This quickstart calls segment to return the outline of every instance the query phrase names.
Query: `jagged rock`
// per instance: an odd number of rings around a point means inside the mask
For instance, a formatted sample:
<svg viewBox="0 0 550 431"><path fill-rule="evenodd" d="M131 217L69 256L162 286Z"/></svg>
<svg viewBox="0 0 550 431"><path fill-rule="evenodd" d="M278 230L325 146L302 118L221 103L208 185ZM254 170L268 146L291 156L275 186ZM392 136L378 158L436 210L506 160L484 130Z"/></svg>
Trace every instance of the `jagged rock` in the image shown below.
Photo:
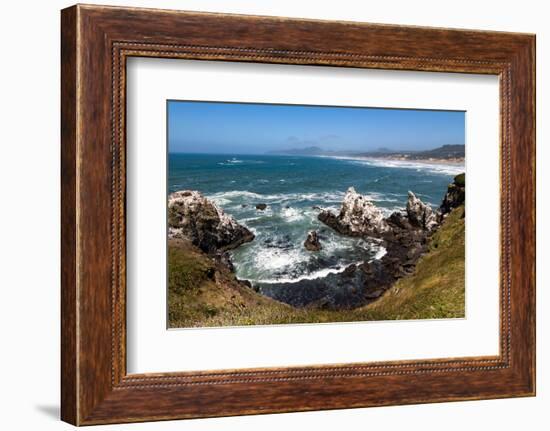
<svg viewBox="0 0 550 431"><path fill-rule="evenodd" d="M460 206L464 204L465 200L465 174L463 173L455 176L453 183L449 184L448 189L443 199L440 209L443 216L451 212L455 208Z"/></svg>
<svg viewBox="0 0 550 431"><path fill-rule="evenodd" d="M173 239L182 238L188 240L205 252L212 254L222 251L233 249L244 243L254 240L254 234L244 226L240 225L233 217L225 213L215 204L196 191L185 190L172 193L168 198L168 238Z"/></svg>
<svg viewBox="0 0 550 431"><path fill-rule="evenodd" d="M307 250L312 251L318 251L322 249L317 232L315 231L309 231L306 239L304 243L304 246Z"/></svg>
<svg viewBox="0 0 550 431"><path fill-rule="evenodd" d="M397 229L396 228L408 230L413 228L409 220L406 212L400 211L395 211L385 220L389 223L393 230Z"/></svg>
<svg viewBox="0 0 550 431"><path fill-rule="evenodd" d="M230 254L226 251L216 251L213 255L214 260L218 262L222 265L229 269L232 273L234 271L234 267Z"/></svg>
<svg viewBox="0 0 550 431"><path fill-rule="evenodd" d="M343 276L348 277L352 277L355 273L357 269L357 265L356 264L352 264L348 266L347 266L343 272L342 273Z"/></svg>
<svg viewBox="0 0 550 431"><path fill-rule="evenodd" d="M343 228L339 223L337 216L329 210L322 209L320 213L318 215L318 220L340 233L344 233Z"/></svg>
<svg viewBox="0 0 550 431"><path fill-rule="evenodd" d="M406 209L409 222L414 226L430 231L434 229L438 226L438 214L428 205L424 203L410 190L408 193L408 199Z"/></svg>
<svg viewBox="0 0 550 431"><path fill-rule="evenodd" d="M381 211L367 198L356 193L351 187L346 194L340 213L336 215L329 211L324 210L318 215L318 219L341 234L355 236L375 236L381 240L386 252L381 258L366 261L359 265L354 265L341 273L327 278L324 285L338 286L346 281L358 289L359 294L353 297L356 304L362 304L374 301L379 297L400 278L414 272L416 262L427 250L427 238L439 225L439 214L419 199L410 191L406 210L393 212L389 217L384 218ZM325 292L324 299L330 298L331 306L341 303L336 294L329 296ZM307 287L308 283L301 284L292 286L297 290ZM285 295L278 298L285 302ZM351 300L345 300L345 304L349 305Z"/></svg>
<svg viewBox="0 0 550 431"><path fill-rule="evenodd" d="M385 291L384 289L378 288L376 289L370 290L365 294L365 298L370 299L376 299L380 297Z"/></svg>
<svg viewBox="0 0 550 431"><path fill-rule="evenodd" d="M256 209L259 210L263 211L264 210L268 207L267 206L265 203L261 203L256 205Z"/></svg>
<svg viewBox="0 0 550 431"><path fill-rule="evenodd" d="M238 280L241 284L247 287L252 289L253 287L252 283L248 280Z"/></svg>
<svg viewBox="0 0 550 431"><path fill-rule="evenodd" d="M368 235L369 236L379 236L386 232L390 229L380 209L376 207L368 197L357 193L352 186L346 192L339 215L337 216L328 210L322 210L318 217L320 221L342 234L356 236Z"/></svg>
<svg viewBox="0 0 550 431"><path fill-rule="evenodd" d="M399 279L413 273L420 257L428 251L430 235L438 228L441 220L440 213L424 203L410 191L405 211L396 211L385 219L382 214L367 197L360 195L351 187L347 192L338 215L326 210L321 210L318 216L319 220L341 234L352 236L374 236L385 249L385 255L357 264L353 264L338 273L331 273L319 279L305 279L292 283L266 283L258 286L259 292L277 300L298 307L307 307L329 309L340 309L355 308L377 300ZM453 191L460 191L460 187L464 188L464 176L458 176L455 180ZM457 206L465 199L459 195L445 198Z"/></svg>

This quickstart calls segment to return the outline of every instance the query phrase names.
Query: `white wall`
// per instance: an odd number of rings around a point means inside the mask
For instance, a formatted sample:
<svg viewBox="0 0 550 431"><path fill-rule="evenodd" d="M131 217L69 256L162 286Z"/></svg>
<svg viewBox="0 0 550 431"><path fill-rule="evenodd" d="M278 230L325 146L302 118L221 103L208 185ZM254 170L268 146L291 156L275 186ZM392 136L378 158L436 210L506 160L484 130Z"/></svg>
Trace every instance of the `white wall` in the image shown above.
<svg viewBox="0 0 550 431"><path fill-rule="evenodd" d="M0 291L0 311L2 342L0 391L2 410L0 425L3 429L70 429L58 420L59 375L59 11L71 2L51 0L46 1L3 2L0 23L2 54L0 86L1 120L0 180L2 201L0 208ZM488 427L501 430L544 429L550 424L549 317L550 298L543 290L550 281L548 272L543 265L549 258L550 230L542 221L550 218L550 208L543 193L550 180L550 170L541 169L550 162L548 143L550 108L549 94L550 72L549 62L550 40L549 14L543 1L463 1L458 2L424 1L365 2L348 0L330 1L267 0L254 2L242 0L122 1L114 2L103 0L100 3L152 7L389 23L528 32L537 33L538 187L539 194L538 217L538 397L532 398L275 415L100 427L107 429L188 430L327 429L347 429L467 430Z"/></svg>

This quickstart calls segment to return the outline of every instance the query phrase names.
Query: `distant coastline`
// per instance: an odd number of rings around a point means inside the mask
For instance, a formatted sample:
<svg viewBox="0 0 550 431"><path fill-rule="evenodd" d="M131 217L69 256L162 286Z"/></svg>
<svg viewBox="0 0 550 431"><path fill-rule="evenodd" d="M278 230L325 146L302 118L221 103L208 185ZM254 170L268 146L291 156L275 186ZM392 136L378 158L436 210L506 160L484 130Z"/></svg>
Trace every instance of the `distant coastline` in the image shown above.
<svg viewBox="0 0 550 431"><path fill-rule="evenodd" d="M323 155L322 155L316 157L323 157L340 159L347 160L370 161L383 161L406 162L431 165L430 164L450 165L451 166L463 167L465 162L465 158L456 158L448 159L436 158L412 159L407 157L393 156L343 156Z"/></svg>
<svg viewBox="0 0 550 431"><path fill-rule="evenodd" d="M435 164L464 164L465 160L465 145L444 145L439 147L428 150L418 150L400 151L381 148L375 151L365 152L323 150L321 147L310 147L298 149L290 149L270 152L267 154L278 154L327 157L346 159L367 160L383 160Z"/></svg>

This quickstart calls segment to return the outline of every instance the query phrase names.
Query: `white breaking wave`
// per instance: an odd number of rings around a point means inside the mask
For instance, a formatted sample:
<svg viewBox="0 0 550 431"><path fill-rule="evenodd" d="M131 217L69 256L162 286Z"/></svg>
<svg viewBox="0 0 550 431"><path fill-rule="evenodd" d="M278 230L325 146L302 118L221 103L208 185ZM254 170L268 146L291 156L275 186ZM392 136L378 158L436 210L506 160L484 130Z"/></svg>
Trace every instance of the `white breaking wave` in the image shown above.
<svg viewBox="0 0 550 431"><path fill-rule="evenodd" d="M373 262L372 261L381 259L382 257L386 255L387 251L386 248L385 248L381 246L380 248L375 255L369 262Z"/></svg>
<svg viewBox="0 0 550 431"><path fill-rule="evenodd" d="M228 199L220 196L212 196L208 198L213 201L216 204L220 206L223 206L231 203L231 200Z"/></svg>
<svg viewBox="0 0 550 431"><path fill-rule="evenodd" d="M224 205L239 199L257 203L264 202L273 204L278 203L282 203L291 201L302 202L312 202L321 201L327 203L332 203L341 204L345 195L345 191L310 193L288 193L266 194L261 194L244 190L234 190L225 192L219 192L206 196L209 198ZM400 202L394 195L375 192L363 194L374 201L383 202Z"/></svg>
<svg viewBox="0 0 550 431"><path fill-rule="evenodd" d="M432 173L446 175L457 175L465 171L465 166L462 164L453 164L435 163L421 162L407 161L393 160L371 159L354 159L353 162L367 165L391 168L397 168L414 169L418 172L426 171Z"/></svg>
<svg viewBox="0 0 550 431"><path fill-rule="evenodd" d="M254 257L253 257L256 267L265 270L272 270L270 271L280 270L287 267L291 267L298 264L303 263L308 261L309 257L297 249L287 250L283 250L275 248L265 248L255 251Z"/></svg>
<svg viewBox="0 0 550 431"><path fill-rule="evenodd" d="M335 192L309 193L289 193L267 194L261 194L244 190L232 190L234 191L220 192L208 195L207 197L213 199L227 199L231 200L240 198L253 199L256 201L266 201L272 203L278 203L291 200L298 201L316 201L320 200L332 202L341 202L345 194L343 191Z"/></svg>
<svg viewBox="0 0 550 431"><path fill-rule="evenodd" d="M270 273L279 271L283 271L287 268L292 268L300 264L307 263L311 257L301 249L284 250L275 248L264 248L259 250L255 249L251 259L254 266ZM279 283L296 283L305 280L311 280L323 278L330 274L335 274L343 272L350 264L361 264L364 260L355 260L357 261L344 262L336 267L328 268L322 268L312 272L295 277L263 278L251 277L244 274L240 274L237 266L237 274L246 279L254 283L274 284ZM340 250L350 247L352 239L342 241L341 237L339 241L330 241L323 244L324 252L332 253L333 251ZM376 253L369 261L377 260L383 257L386 253L386 249L381 245L369 244L369 247L378 247Z"/></svg>
<svg viewBox="0 0 550 431"><path fill-rule="evenodd" d="M244 218L237 220L242 224L246 224L248 222L259 220L263 217L259 216L258 217L254 217Z"/></svg>
<svg viewBox="0 0 550 431"><path fill-rule="evenodd" d="M208 198L215 199L223 198L228 199L242 197L246 197L259 199L265 197L259 194L247 191L243 191L235 190L234 191L222 192L218 192L207 196Z"/></svg>
<svg viewBox="0 0 550 431"><path fill-rule="evenodd" d="M248 281L259 283L270 284L276 284L281 283L290 284L299 282L305 280L312 280L326 277L330 274L335 274L343 272L349 264L339 268L326 268L318 270L309 274L304 275L294 278L267 279L253 280ZM362 263L360 261L353 264L356 264Z"/></svg>
<svg viewBox="0 0 550 431"><path fill-rule="evenodd" d="M217 162L218 165L223 166L228 166L232 165L245 163L246 164L262 164L266 162L259 160L242 160L234 157L221 162Z"/></svg>
<svg viewBox="0 0 550 431"><path fill-rule="evenodd" d="M302 220L305 218L305 214L301 212L298 209L290 207L286 207L288 208L283 208L281 212L281 215L286 221L291 222Z"/></svg>
<svg viewBox="0 0 550 431"><path fill-rule="evenodd" d="M243 163L243 160L235 159L237 158L234 158L226 160L223 162L218 162L217 164L221 166L227 165L238 164Z"/></svg>
<svg viewBox="0 0 550 431"><path fill-rule="evenodd" d="M319 156L324 157L345 160L356 163L371 166L394 168L399 168L414 169L420 172L423 171L427 171L433 173L445 175L457 175L464 172L465 168L464 164L458 163L434 163L419 161L412 161L398 160L382 159L362 157L344 156Z"/></svg>

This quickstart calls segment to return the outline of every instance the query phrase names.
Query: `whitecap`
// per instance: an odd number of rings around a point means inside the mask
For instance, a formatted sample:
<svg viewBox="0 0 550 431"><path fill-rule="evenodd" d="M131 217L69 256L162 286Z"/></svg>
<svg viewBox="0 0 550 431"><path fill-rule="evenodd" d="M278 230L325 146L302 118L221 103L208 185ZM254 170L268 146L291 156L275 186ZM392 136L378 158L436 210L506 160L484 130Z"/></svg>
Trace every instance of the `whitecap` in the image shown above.
<svg viewBox="0 0 550 431"><path fill-rule="evenodd" d="M295 249L285 250L274 248L264 248L256 251L254 257L254 262L257 268L264 270L274 271L289 267L290 268L300 263L305 262L310 258L300 250Z"/></svg>
<svg viewBox="0 0 550 431"><path fill-rule="evenodd" d="M263 217L247 217L249 218L244 218L238 219L238 222L246 225L246 223L255 221L260 219Z"/></svg>
<svg viewBox="0 0 550 431"><path fill-rule="evenodd" d="M304 219L304 214L299 211L298 209L290 207L286 207L281 210L281 215L286 221L291 222L299 221Z"/></svg>
<svg viewBox="0 0 550 431"><path fill-rule="evenodd" d="M249 280L252 282L268 284L272 284L285 283L290 284L299 282L305 280L313 280L323 278L331 274L335 274L343 272L351 263L337 268L326 268L320 269L309 274L302 275L298 277L294 278L288 278L284 277L276 279L269 279ZM352 264L359 264L362 262L359 261Z"/></svg>
<svg viewBox="0 0 550 431"><path fill-rule="evenodd" d="M220 196L211 196L210 199L216 204L220 206L223 206L231 203L231 200L225 198Z"/></svg>
<svg viewBox="0 0 550 431"><path fill-rule="evenodd" d="M259 194L247 191L238 190L234 190L232 191L223 192L219 192L209 195L208 197L213 199L220 198L225 198L230 200L233 198L247 197L248 198L262 198L263 196Z"/></svg>
<svg viewBox="0 0 550 431"><path fill-rule="evenodd" d="M221 198L232 200L236 198L244 198L253 199L259 201L266 201L272 203L278 203L290 201L307 201L319 201L341 203L345 194L343 191L314 193L291 193L261 194L244 190L231 190L233 191L219 192L211 194L207 197L214 199ZM260 183L268 180L258 180ZM382 199L381 195L379 198Z"/></svg>
<svg viewBox="0 0 550 431"><path fill-rule="evenodd" d="M465 172L465 167L463 163L435 163L427 161L413 161L401 160L381 159L364 157L342 156L321 156L325 157L349 161L355 163L370 166L374 166L392 168L397 168L414 169L419 172L423 172L424 171L432 173L453 176Z"/></svg>
<svg viewBox="0 0 550 431"><path fill-rule="evenodd" d="M454 163L451 164L422 162L410 161L387 160L377 159L372 159L363 161L355 160L356 162L374 166L393 168L413 169L417 172L427 172L437 174L453 176L464 172L465 168L464 164Z"/></svg>
<svg viewBox="0 0 550 431"><path fill-rule="evenodd" d="M372 261L381 259L387 252L386 248L382 246L380 246L378 251L377 251L375 255L369 262L373 262Z"/></svg>

